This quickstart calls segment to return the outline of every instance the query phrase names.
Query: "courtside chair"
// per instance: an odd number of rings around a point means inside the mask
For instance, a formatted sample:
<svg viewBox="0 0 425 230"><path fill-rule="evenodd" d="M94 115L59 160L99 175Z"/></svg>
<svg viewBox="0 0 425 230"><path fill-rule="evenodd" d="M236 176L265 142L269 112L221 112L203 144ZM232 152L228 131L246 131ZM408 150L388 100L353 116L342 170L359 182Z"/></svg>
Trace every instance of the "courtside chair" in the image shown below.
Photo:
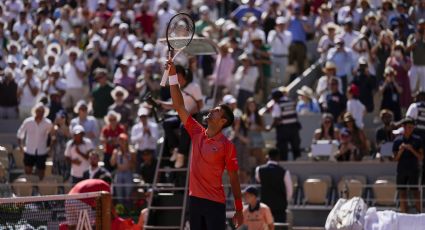
<svg viewBox="0 0 425 230"><path fill-rule="evenodd" d="M39 194L43 196L48 195L57 195L58 193L58 187L60 182L58 181L56 177L52 176L46 176L44 179L37 183L38 189Z"/></svg>
<svg viewBox="0 0 425 230"><path fill-rule="evenodd" d="M29 179L24 177L19 177L21 178L17 178L12 184L13 190L15 195L18 196L31 196L33 191L33 184Z"/></svg>
<svg viewBox="0 0 425 230"><path fill-rule="evenodd" d="M340 198L348 198L350 199L354 197L364 197L365 191L365 185L367 184L367 180L365 176L359 175L346 175L348 176L343 176L339 182L337 188L338 195ZM348 195L348 197L345 197L345 195ZM347 192L347 194L343 193Z"/></svg>
<svg viewBox="0 0 425 230"><path fill-rule="evenodd" d="M328 202L332 200L332 190L331 192L332 181L331 177L328 175L314 175L316 176L312 176L305 180L303 185L304 195L303 203L304 205L308 204L313 205L327 205L330 203Z"/></svg>

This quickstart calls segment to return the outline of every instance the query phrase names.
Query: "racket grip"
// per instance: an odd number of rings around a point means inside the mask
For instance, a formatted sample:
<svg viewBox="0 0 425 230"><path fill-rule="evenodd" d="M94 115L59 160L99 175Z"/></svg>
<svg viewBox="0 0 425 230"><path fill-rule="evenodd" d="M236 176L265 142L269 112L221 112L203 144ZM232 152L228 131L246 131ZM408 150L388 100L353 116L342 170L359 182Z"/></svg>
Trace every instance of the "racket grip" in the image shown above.
<svg viewBox="0 0 425 230"><path fill-rule="evenodd" d="M165 70L160 83L160 86L165 87L168 79L168 69Z"/></svg>

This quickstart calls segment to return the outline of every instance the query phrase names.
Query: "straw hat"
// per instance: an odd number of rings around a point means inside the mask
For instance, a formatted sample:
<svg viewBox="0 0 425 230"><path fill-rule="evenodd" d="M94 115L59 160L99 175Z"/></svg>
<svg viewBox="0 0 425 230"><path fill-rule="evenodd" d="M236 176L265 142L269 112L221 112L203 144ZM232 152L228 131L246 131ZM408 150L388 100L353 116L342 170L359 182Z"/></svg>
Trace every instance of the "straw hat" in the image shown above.
<svg viewBox="0 0 425 230"><path fill-rule="evenodd" d="M314 98L314 94L312 89L310 87L306 86L302 86L301 89L297 90L297 94L303 96L305 96L311 99Z"/></svg>
<svg viewBox="0 0 425 230"><path fill-rule="evenodd" d="M37 102L35 106L33 106L33 108L31 110L32 117L33 116L37 115L36 114L36 110L41 108L44 109L44 115L42 116L47 117L50 111L48 107L44 104L40 102L38 102L38 104Z"/></svg>
<svg viewBox="0 0 425 230"><path fill-rule="evenodd" d="M403 49L404 51L405 48L404 43L402 41L398 40L394 43L394 48L398 48L399 47Z"/></svg>
<svg viewBox="0 0 425 230"><path fill-rule="evenodd" d="M333 62L329 61L327 61L323 69L322 68L323 72L329 72L327 71L332 70L336 71L337 67Z"/></svg>
<svg viewBox="0 0 425 230"><path fill-rule="evenodd" d="M348 112L346 112L343 117L343 121L346 122L354 121L352 122L356 121L355 120L352 114Z"/></svg>
<svg viewBox="0 0 425 230"><path fill-rule="evenodd" d="M389 66L387 67L386 67L384 71L384 75L388 75L391 74L396 75L396 71L391 67Z"/></svg>
<svg viewBox="0 0 425 230"><path fill-rule="evenodd" d="M112 116L116 117L117 122L120 122L121 118L121 114L118 113L112 110L110 110L104 118L104 120L105 124L109 124L110 123L109 121L109 117Z"/></svg>
<svg viewBox="0 0 425 230"><path fill-rule="evenodd" d="M247 53L242 53L238 58L239 62L240 61L246 60L251 61L251 58L249 57Z"/></svg>
<svg viewBox="0 0 425 230"><path fill-rule="evenodd" d="M329 32L329 30L334 29L335 31L336 32L339 28L339 26L333 22L328 22L330 23L325 24L322 28L323 33L328 34Z"/></svg>
<svg viewBox="0 0 425 230"><path fill-rule="evenodd" d="M138 117L144 116L148 116L149 115L149 111L148 109L144 107L140 107L137 112Z"/></svg>
<svg viewBox="0 0 425 230"><path fill-rule="evenodd" d="M128 96L129 94L127 90L121 86L117 86L111 91L111 95L114 100L118 99L117 98L117 93L121 92L123 95L123 100L125 100Z"/></svg>
<svg viewBox="0 0 425 230"><path fill-rule="evenodd" d="M288 20L287 19L286 17L280 16L276 18L276 22L274 22L278 25L279 24L286 24Z"/></svg>

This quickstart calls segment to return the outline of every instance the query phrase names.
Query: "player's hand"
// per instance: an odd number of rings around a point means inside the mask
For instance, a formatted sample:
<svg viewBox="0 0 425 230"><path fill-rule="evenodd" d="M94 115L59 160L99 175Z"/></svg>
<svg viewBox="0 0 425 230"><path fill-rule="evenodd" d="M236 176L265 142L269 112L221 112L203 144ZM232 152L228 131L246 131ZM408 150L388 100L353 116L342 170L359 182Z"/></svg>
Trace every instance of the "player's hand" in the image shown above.
<svg viewBox="0 0 425 230"><path fill-rule="evenodd" d="M233 219L233 224L235 225L235 229L236 228L240 227L243 223L243 215L242 211L236 211L232 219Z"/></svg>
<svg viewBox="0 0 425 230"><path fill-rule="evenodd" d="M176 75L176 71L175 66L172 60L170 58L167 62L168 69L168 73L170 73L167 75L171 76Z"/></svg>

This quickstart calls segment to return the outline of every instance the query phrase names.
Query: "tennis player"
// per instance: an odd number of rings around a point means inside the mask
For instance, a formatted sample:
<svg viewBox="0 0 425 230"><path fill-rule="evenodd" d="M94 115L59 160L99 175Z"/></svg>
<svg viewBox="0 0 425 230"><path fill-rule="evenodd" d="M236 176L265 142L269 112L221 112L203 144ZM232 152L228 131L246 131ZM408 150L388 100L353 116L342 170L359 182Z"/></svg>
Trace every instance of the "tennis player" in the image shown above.
<svg viewBox="0 0 425 230"><path fill-rule="evenodd" d="M222 183L222 175L225 168L228 173L232 190L235 200L235 213L233 217L233 221L236 227L242 226L243 222L241 192L238 174L238 167L235 147L222 133L222 129L232 125L234 118L233 113L229 107L225 105L220 105L210 111L206 118L208 127L206 129L191 117L189 112L186 110L179 84L179 77L176 73L175 67L170 59L168 62L168 70L170 89L173 105L192 140L192 151L190 167L189 186L189 198L190 226L192 230L224 230L226 226L225 194Z"/></svg>

